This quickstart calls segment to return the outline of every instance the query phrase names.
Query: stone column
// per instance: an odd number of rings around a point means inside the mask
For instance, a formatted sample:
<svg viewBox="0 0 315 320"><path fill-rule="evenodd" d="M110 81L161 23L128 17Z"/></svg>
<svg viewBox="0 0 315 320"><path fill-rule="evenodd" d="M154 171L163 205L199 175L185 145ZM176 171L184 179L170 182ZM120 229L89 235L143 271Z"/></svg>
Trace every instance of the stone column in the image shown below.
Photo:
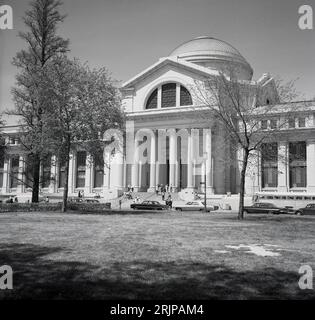
<svg viewBox="0 0 315 320"><path fill-rule="evenodd" d="M74 153L70 153L69 170L68 186L69 194L70 194L74 193L76 181L76 163L75 165L76 160L75 158L76 158Z"/></svg>
<svg viewBox="0 0 315 320"><path fill-rule="evenodd" d="M111 181L110 185L115 188L120 192L122 192L124 188L124 184L123 180L124 176L124 161L122 152L116 150L116 154L114 156L111 166Z"/></svg>
<svg viewBox="0 0 315 320"><path fill-rule="evenodd" d="M9 158L5 158L4 162L3 173L3 180L2 193L9 193L9 186L10 180L9 182L10 165L10 160Z"/></svg>
<svg viewBox="0 0 315 320"><path fill-rule="evenodd" d="M176 139L177 138L175 129L174 129L170 131L169 144L169 185L172 186L174 191L178 190L177 189L176 174L177 146Z"/></svg>
<svg viewBox="0 0 315 320"><path fill-rule="evenodd" d="M134 161L132 165L132 187L133 187L135 192L138 192L139 188L139 165L138 142L137 138L135 138L134 147Z"/></svg>
<svg viewBox="0 0 315 320"><path fill-rule="evenodd" d="M206 156L206 192L210 194L212 194L214 193L213 186L213 180L212 169L213 171L212 164L213 164L212 157L212 134L211 129L206 129L206 135L205 133L206 142L205 140L206 146L205 144Z"/></svg>
<svg viewBox="0 0 315 320"><path fill-rule="evenodd" d="M85 181L84 194L87 195L92 193L93 183L93 174L94 166L92 160L92 156L89 154L87 154L86 158Z"/></svg>
<svg viewBox="0 0 315 320"><path fill-rule="evenodd" d="M25 174L24 176L25 168L25 160L24 156L19 156L19 161L18 178L17 193L23 193L25 189L24 187L26 186L24 184L25 180Z"/></svg>
<svg viewBox="0 0 315 320"><path fill-rule="evenodd" d="M315 140L308 140L307 143L307 153L306 157L307 169L307 192L311 193L315 193Z"/></svg>
<svg viewBox="0 0 315 320"><path fill-rule="evenodd" d="M50 178L51 176L49 187L49 193L53 193L57 192L58 184L58 169L56 156L52 156L51 159L51 167Z"/></svg>
<svg viewBox="0 0 315 320"><path fill-rule="evenodd" d="M187 154L187 189L192 189L194 188L193 183L193 176L192 153L192 135L191 130L188 135Z"/></svg>
<svg viewBox="0 0 315 320"><path fill-rule="evenodd" d="M154 130L152 136L151 134L150 149L150 186L148 190L148 192L154 192L156 188L156 136Z"/></svg>
<svg viewBox="0 0 315 320"><path fill-rule="evenodd" d="M287 192L288 190L288 182L287 178L288 166L288 143L285 141L280 141L278 144L278 192Z"/></svg>
<svg viewBox="0 0 315 320"><path fill-rule="evenodd" d="M156 161L155 168L155 177L156 185L160 184L160 166L158 161Z"/></svg>

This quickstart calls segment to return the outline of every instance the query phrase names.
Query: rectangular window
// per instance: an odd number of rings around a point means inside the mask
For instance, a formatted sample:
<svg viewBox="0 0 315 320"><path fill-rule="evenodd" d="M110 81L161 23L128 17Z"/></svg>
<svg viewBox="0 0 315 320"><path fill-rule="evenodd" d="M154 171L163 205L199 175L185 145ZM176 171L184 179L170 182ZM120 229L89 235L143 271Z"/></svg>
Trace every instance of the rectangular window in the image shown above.
<svg viewBox="0 0 315 320"><path fill-rule="evenodd" d="M64 188L64 187L66 180L66 175L65 166L66 166L65 162L61 162L60 160L59 165L59 180L58 187L60 188Z"/></svg>
<svg viewBox="0 0 315 320"><path fill-rule="evenodd" d="M295 118L290 118L289 121L289 128L295 128Z"/></svg>
<svg viewBox="0 0 315 320"><path fill-rule="evenodd" d="M94 188L98 188L103 187L104 168L104 163L103 159L99 159L94 162Z"/></svg>
<svg viewBox="0 0 315 320"><path fill-rule="evenodd" d="M299 117L298 120L298 124L300 128L304 128L305 126L306 121L305 117Z"/></svg>
<svg viewBox="0 0 315 320"><path fill-rule="evenodd" d="M262 120L261 123L261 128L262 130L266 130L268 127L268 121L266 120Z"/></svg>
<svg viewBox="0 0 315 320"><path fill-rule="evenodd" d="M76 186L77 188L81 188L85 187L85 182L86 164L86 152L84 151L81 151L77 152L77 162L76 181Z"/></svg>
<svg viewBox="0 0 315 320"><path fill-rule="evenodd" d="M42 169L41 184L42 188L48 188L50 183L51 164L51 158L49 157L45 159L42 164Z"/></svg>
<svg viewBox="0 0 315 320"><path fill-rule="evenodd" d="M271 119L270 122L270 128L273 129L277 129L277 120L275 119Z"/></svg>
<svg viewBox="0 0 315 320"><path fill-rule="evenodd" d="M167 83L169 84L162 85L162 108L173 107L177 106L176 105L176 83Z"/></svg>
<svg viewBox="0 0 315 320"><path fill-rule="evenodd" d="M261 150L261 163L262 169L261 167L262 172L261 177L262 175L262 187L264 188L273 187L277 187L278 183L278 144L276 143L266 143L262 145Z"/></svg>
<svg viewBox="0 0 315 320"><path fill-rule="evenodd" d="M17 188L18 184L18 180L19 162L19 156L13 156L11 159L10 177L10 188Z"/></svg>
<svg viewBox="0 0 315 320"><path fill-rule="evenodd" d="M289 168L290 188L305 188L307 183L306 178L306 143L305 141L301 141L299 142L295 142L289 143Z"/></svg>

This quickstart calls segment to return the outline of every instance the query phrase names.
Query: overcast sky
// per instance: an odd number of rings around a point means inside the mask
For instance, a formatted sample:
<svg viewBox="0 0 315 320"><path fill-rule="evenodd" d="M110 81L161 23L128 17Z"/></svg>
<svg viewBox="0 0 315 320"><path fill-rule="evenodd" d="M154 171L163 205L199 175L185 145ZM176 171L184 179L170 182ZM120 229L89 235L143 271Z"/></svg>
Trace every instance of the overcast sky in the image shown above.
<svg viewBox="0 0 315 320"><path fill-rule="evenodd" d="M70 39L71 55L79 58L96 67L106 66L117 80L125 81L155 62L161 57L166 56L176 47L183 42L199 36L209 35L227 41L239 50L254 69L254 79L259 78L264 72L269 72L273 75L279 75L286 80L298 78L297 88L309 98L315 97L315 30L299 30L298 25L298 7L303 4L312 4L315 0L311 0L193 0L63 0L62 13L69 14L59 29L59 34ZM12 107L10 89L14 83L16 69L11 65L12 57L25 45L17 36L18 31L23 30L22 17L30 1L20 0L2 0L1 4L12 5L14 17L14 30L0 31L0 110Z"/></svg>

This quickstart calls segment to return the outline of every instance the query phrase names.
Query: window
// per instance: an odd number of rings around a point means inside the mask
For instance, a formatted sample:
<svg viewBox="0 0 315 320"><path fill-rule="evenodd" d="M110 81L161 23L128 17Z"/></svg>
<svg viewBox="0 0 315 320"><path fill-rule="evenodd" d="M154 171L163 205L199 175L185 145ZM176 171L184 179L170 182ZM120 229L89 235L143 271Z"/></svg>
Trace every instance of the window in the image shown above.
<svg viewBox="0 0 315 320"><path fill-rule="evenodd" d="M155 89L150 96L148 100L146 105L146 109L152 109L157 108L157 101L158 91L159 90Z"/></svg>
<svg viewBox="0 0 315 320"><path fill-rule="evenodd" d="M191 96L189 92L185 87L181 86L180 87L180 106L192 105L192 101Z"/></svg>
<svg viewBox="0 0 315 320"><path fill-rule="evenodd" d="M155 109L159 105L163 108L167 108L179 106L185 106L193 104L191 96L187 88L181 85L174 83L167 83L160 86L161 94L160 98L158 92L159 89L157 88L152 92L148 99L146 103L145 109ZM177 95L177 90L179 90L179 96ZM177 96L180 99L177 102Z"/></svg>
<svg viewBox="0 0 315 320"><path fill-rule="evenodd" d="M304 141L299 141L301 142L297 142L289 143L289 168L290 188L294 188L298 187L301 188L305 188L306 186L306 142Z"/></svg>
<svg viewBox="0 0 315 320"><path fill-rule="evenodd" d="M305 117L299 117L298 120L298 125L300 128L304 128L305 126L305 121L306 123L305 119L306 121Z"/></svg>
<svg viewBox="0 0 315 320"><path fill-rule="evenodd" d="M166 84L162 85L162 105L161 103L162 108L173 107L177 106L176 105L176 83L168 83L170 84Z"/></svg>
<svg viewBox="0 0 315 320"><path fill-rule="evenodd" d="M65 162L59 162L59 188L63 188L65 184L66 180L66 176L65 167L66 166Z"/></svg>
<svg viewBox="0 0 315 320"><path fill-rule="evenodd" d="M10 179L10 188L17 188L18 184L18 180L19 162L19 156L14 156L11 158L11 162Z"/></svg>
<svg viewBox="0 0 315 320"><path fill-rule="evenodd" d="M261 128L262 130L266 130L268 127L268 121L266 120L262 120L261 123Z"/></svg>
<svg viewBox="0 0 315 320"><path fill-rule="evenodd" d="M103 187L103 183L104 169L104 163L103 159L96 159L94 163L94 188L98 188Z"/></svg>
<svg viewBox="0 0 315 320"><path fill-rule="evenodd" d="M42 169L41 184L42 188L48 188L50 183L50 179L51 165L51 158L49 157L43 161Z"/></svg>
<svg viewBox="0 0 315 320"><path fill-rule="evenodd" d="M85 187L85 181L86 163L86 152L84 151L80 151L78 152L77 153L77 162L76 181L76 187L79 188Z"/></svg>
<svg viewBox="0 0 315 320"><path fill-rule="evenodd" d="M294 118L290 118L289 121L289 128L295 128L295 119Z"/></svg>
<svg viewBox="0 0 315 320"><path fill-rule="evenodd" d="M264 188L273 187L277 187L278 183L278 147L277 143L266 143L262 145L261 150L261 155L262 177L262 187Z"/></svg>
<svg viewBox="0 0 315 320"><path fill-rule="evenodd" d="M277 129L277 120L275 119L271 119L270 122L270 128L273 129Z"/></svg>

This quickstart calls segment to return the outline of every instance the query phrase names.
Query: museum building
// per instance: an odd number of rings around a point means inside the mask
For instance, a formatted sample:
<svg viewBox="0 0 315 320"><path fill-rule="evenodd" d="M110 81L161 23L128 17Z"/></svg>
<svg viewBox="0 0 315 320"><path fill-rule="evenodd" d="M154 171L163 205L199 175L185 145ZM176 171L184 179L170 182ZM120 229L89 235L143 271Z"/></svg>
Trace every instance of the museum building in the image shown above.
<svg viewBox="0 0 315 320"><path fill-rule="evenodd" d="M280 103L274 79L270 74L264 74L257 80L252 79L253 69L239 51L225 41L206 36L196 38L180 45L167 56L162 58L123 84L120 89L123 97L123 105L127 119L127 128L132 134L124 150L131 148L132 160L128 159L125 153L117 152L108 158L111 163L99 164L89 161L89 155L83 150L70 155L69 192L73 196L81 190L86 195L92 196L96 194L108 199L115 198L129 187L135 191L154 192L158 185L168 185L184 199L190 197L193 192L205 191L209 194L235 194L239 192L240 167L239 160L240 154L226 129L213 117L209 108L200 97L195 89L197 84L204 83L208 79L216 76L229 65L237 72L237 79L253 88L260 87L259 101L260 105L273 106L274 111L264 118L259 114L261 130L271 130L277 127L282 118L289 117L287 124L265 149L273 151L271 155L256 152L256 160L248 170L246 180L246 194L252 194L258 192L304 194L315 195L315 102L305 103L293 112L286 112L286 106ZM2 195L30 195L31 191L27 183L28 176L25 158L19 146L18 134L19 126L8 126L3 129L7 137L8 155L0 161L0 191ZM42 178L41 191L46 194L62 195L65 173L65 167L53 156L48 162L42 164L41 173ZM207 87L201 89L207 96Z"/></svg>

